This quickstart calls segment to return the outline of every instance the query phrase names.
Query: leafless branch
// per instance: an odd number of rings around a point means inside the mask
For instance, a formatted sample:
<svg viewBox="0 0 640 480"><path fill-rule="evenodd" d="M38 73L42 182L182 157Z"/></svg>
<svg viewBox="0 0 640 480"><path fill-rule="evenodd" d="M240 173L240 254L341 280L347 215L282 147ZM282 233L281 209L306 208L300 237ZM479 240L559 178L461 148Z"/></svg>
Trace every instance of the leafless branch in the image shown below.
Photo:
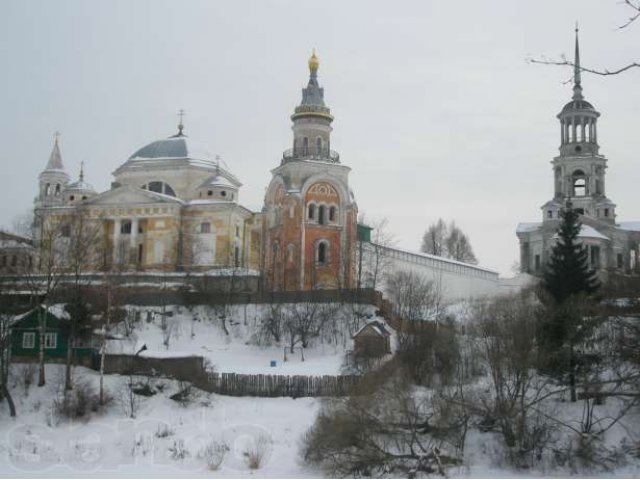
<svg viewBox="0 0 640 480"><path fill-rule="evenodd" d="M635 2L631 0L623 0L623 4L631 8L634 12L627 20L625 23L618 27L618 29L623 29L627 27L632 23L637 20L640 16L640 2L633 3Z"/></svg>
<svg viewBox="0 0 640 480"><path fill-rule="evenodd" d="M604 70L593 69L580 66L581 71L603 76L608 76L620 74L632 68L640 67L640 63L634 62L615 70L604 69ZM574 63L566 59L558 60L552 60L528 58L527 62L535 64L576 67Z"/></svg>

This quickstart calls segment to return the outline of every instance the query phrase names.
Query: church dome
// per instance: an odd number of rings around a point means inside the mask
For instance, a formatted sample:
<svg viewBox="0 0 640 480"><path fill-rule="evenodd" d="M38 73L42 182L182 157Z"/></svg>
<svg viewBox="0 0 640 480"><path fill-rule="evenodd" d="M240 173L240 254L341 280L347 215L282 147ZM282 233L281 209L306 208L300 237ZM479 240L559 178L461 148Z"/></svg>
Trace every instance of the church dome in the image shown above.
<svg viewBox="0 0 640 480"><path fill-rule="evenodd" d="M563 107L562 112L580 110L595 111L593 105L585 100L581 99L577 99L569 102Z"/></svg>
<svg viewBox="0 0 640 480"><path fill-rule="evenodd" d="M137 150L134 154L129 157L130 160L167 159L188 159L214 163L213 155L205 148L192 142L186 135L179 134L174 136L152 142Z"/></svg>
<svg viewBox="0 0 640 480"><path fill-rule="evenodd" d="M95 193L95 191L94 187L83 180L78 180L78 181L71 183L66 186L65 191L75 191L90 192Z"/></svg>

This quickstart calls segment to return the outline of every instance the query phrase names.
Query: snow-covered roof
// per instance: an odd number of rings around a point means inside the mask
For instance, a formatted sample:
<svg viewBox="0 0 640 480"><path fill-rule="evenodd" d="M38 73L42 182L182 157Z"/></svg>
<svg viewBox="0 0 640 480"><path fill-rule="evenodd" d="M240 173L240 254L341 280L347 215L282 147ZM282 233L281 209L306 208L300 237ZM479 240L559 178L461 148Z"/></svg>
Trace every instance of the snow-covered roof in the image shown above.
<svg viewBox="0 0 640 480"><path fill-rule="evenodd" d="M532 232L537 230L542 226L542 222L520 222L522 223L518 223L516 230L517 233L523 233Z"/></svg>
<svg viewBox="0 0 640 480"><path fill-rule="evenodd" d="M383 336L390 336L391 334L385 327L383 323L377 320L373 320L363 326L354 333L353 336L354 337L358 336L361 332L368 328L370 328L380 335Z"/></svg>
<svg viewBox="0 0 640 480"><path fill-rule="evenodd" d="M582 224L580 231L578 235L579 238L593 238L606 240L610 240L610 239L598 231L594 228L590 226ZM557 239L558 237L557 232L552 238Z"/></svg>
<svg viewBox="0 0 640 480"><path fill-rule="evenodd" d="M640 221L630 221L628 222L621 222L617 224L617 228L628 231L640 231Z"/></svg>
<svg viewBox="0 0 640 480"><path fill-rule="evenodd" d="M209 151L205 148L195 144L187 137L183 135L181 136L175 136L155 141L150 143L139 149L129 158L130 160L141 159L185 158L201 160L213 163L213 157Z"/></svg>
<svg viewBox="0 0 640 480"><path fill-rule="evenodd" d="M204 182L201 186L204 187L223 187L237 189L237 186L228 179L221 175L215 175Z"/></svg>

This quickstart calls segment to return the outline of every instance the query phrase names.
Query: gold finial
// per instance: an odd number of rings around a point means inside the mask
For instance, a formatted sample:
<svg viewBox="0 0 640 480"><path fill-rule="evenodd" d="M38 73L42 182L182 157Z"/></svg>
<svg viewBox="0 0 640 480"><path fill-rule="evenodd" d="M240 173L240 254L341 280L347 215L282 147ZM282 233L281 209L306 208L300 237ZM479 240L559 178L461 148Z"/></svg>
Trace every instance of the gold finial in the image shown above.
<svg viewBox="0 0 640 480"><path fill-rule="evenodd" d="M319 67L319 60L317 56L316 57L315 49L313 49L313 51L312 55L309 59L308 63L309 69L311 73L316 73Z"/></svg>

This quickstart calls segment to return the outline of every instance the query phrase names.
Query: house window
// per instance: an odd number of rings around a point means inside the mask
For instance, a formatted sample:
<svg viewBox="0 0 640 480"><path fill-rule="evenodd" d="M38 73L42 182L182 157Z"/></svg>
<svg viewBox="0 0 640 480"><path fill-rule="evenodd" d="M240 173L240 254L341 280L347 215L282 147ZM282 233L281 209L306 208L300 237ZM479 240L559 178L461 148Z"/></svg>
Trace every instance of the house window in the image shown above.
<svg viewBox="0 0 640 480"><path fill-rule="evenodd" d="M208 196L212 196L213 195L213 191L212 190L208 190L207 193Z"/></svg>
<svg viewBox="0 0 640 480"><path fill-rule="evenodd" d="M71 236L71 230L69 225L63 225L61 228L61 236L67 238Z"/></svg>
<svg viewBox="0 0 640 480"><path fill-rule="evenodd" d="M69 198L70 201L73 201L75 198L74 194L73 196L72 194Z"/></svg>
<svg viewBox="0 0 640 480"><path fill-rule="evenodd" d="M207 234L211 232L211 226L209 222L202 222L200 226L200 233L205 234Z"/></svg>
<svg viewBox="0 0 640 480"><path fill-rule="evenodd" d="M35 333L33 332L25 332L24 334L23 332L22 343L22 348L26 349L30 349L34 348L35 344Z"/></svg>
<svg viewBox="0 0 640 480"><path fill-rule="evenodd" d="M605 217L609 217L609 210L610 209L606 208L604 210L604 215Z"/></svg>
<svg viewBox="0 0 640 480"><path fill-rule="evenodd" d="M308 207L308 218L312 220L315 218L315 206L314 204L310 204Z"/></svg>
<svg viewBox="0 0 640 480"><path fill-rule="evenodd" d="M621 253L617 253L617 268L621 269L622 267L623 269L623 254Z"/></svg>
<svg viewBox="0 0 640 480"><path fill-rule="evenodd" d="M120 233L123 234L131 234L132 229L132 225L131 221L125 220L127 221L123 221L120 228Z"/></svg>
<svg viewBox="0 0 640 480"><path fill-rule="evenodd" d="M547 213L547 217L549 218L553 218L553 214L552 210L548 210Z"/></svg>
<svg viewBox="0 0 640 480"><path fill-rule="evenodd" d="M47 349L55 349L57 346L57 333L51 332L47 333L45 333L44 340L44 347Z"/></svg>
<svg viewBox="0 0 640 480"><path fill-rule="evenodd" d="M302 154L305 156L308 155L309 147L308 137L304 137L303 140L303 150Z"/></svg>
<svg viewBox="0 0 640 480"><path fill-rule="evenodd" d="M541 255L537 254L535 256L535 271L539 271L540 269L540 256Z"/></svg>
<svg viewBox="0 0 640 480"><path fill-rule="evenodd" d="M317 155L321 155L322 151L322 139L321 137L317 137L316 140L316 151Z"/></svg>

